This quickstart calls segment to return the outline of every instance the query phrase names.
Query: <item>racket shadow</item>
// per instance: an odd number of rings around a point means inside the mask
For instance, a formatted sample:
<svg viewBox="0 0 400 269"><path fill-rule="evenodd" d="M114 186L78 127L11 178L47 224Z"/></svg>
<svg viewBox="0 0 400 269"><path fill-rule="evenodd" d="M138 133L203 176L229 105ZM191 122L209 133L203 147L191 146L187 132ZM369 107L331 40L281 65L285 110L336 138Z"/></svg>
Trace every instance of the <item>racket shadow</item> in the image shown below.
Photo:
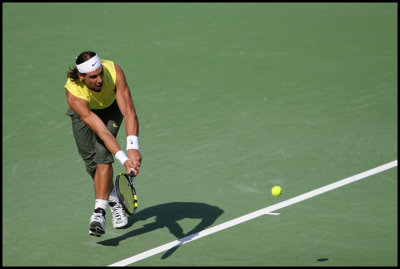
<svg viewBox="0 0 400 269"><path fill-rule="evenodd" d="M128 224L125 229L155 216L155 222L145 224L138 228L120 236L98 242L96 243L107 246L118 246L121 241L143 234L148 233L163 228L167 228L177 239L181 239L185 237L199 232L205 229L211 225L222 215L224 211L218 207L202 203L186 202L173 202L149 207L139 211L134 215L128 217ZM200 223L187 233L184 233L182 228L177 221L187 218L194 219L200 219ZM168 258L171 254L175 252L179 246L176 246L167 251L162 257L162 259Z"/></svg>

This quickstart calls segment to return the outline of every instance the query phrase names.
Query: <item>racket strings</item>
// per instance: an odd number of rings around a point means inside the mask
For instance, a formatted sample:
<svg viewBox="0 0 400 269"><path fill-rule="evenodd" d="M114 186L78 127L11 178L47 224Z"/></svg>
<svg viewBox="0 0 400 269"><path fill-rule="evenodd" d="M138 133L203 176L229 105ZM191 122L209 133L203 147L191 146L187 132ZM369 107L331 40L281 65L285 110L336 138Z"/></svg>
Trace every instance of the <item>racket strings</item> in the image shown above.
<svg viewBox="0 0 400 269"><path fill-rule="evenodd" d="M128 175L124 174L120 174L117 178L116 182L117 184L117 194L121 204L125 212L130 215L135 214L138 206L138 201L136 193L133 182L133 179L129 178Z"/></svg>

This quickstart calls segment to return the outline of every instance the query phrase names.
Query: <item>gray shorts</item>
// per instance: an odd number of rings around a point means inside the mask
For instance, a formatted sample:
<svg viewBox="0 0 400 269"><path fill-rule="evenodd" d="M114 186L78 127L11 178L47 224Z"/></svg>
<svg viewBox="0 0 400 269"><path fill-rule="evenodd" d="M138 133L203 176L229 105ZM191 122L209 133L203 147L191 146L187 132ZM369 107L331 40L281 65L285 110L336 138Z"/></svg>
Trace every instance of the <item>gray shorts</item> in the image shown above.
<svg viewBox="0 0 400 269"><path fill-rule="evenodd" d="M88 125L81 121L80 117L70 107L65 114L70 116L72 121L72 128L78 151L84 162L85 162L86 170L94 179L95 172L98 164L114 163L114 159L111 152L106 147L103 142ZM115 100L112 105L105 109L91 111L97 114L104 123L109 131L116 137L123 119L123 117Z"/></svg>

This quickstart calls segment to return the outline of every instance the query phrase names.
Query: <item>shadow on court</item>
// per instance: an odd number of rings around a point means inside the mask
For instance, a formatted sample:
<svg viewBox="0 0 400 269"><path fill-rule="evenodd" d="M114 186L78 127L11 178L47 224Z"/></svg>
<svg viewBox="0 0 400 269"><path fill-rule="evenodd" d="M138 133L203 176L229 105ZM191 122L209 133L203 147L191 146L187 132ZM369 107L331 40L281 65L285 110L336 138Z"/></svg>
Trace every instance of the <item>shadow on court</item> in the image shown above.
<svg viewBox="0 0 400 269"><path fill-rule="evenodd" d="M117 237L98 242L96 243L108 246L117 246L121 241L135 236L154 231L155 230L166 227L177 239L181 239L187 236L195 234L205 229L214 223L219 216L221 216L224 211L217 207L202 203L184 202L174 202L153 206L137 212L136 214L128 218L128 228L140 221L146 220L155 216L155 222L146 224L139 228ZM196 219L201 219L200 223L191 230L185 234L181 226L176 222L185 218ZM162 257L162 259L168 258L180 245L180 244L168 250Z"/></svg>

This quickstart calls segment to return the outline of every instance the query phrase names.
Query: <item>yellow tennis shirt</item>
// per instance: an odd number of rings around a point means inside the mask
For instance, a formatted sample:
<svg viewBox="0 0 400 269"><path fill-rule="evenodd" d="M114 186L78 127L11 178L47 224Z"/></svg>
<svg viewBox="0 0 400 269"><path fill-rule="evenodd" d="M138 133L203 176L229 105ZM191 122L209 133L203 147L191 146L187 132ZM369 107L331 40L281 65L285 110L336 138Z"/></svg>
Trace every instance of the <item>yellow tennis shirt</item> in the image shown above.
<svg viewBox="0 0 400 269"><path fill-rule="evenodd" d="M89 109L104 109L110 106L114 102L115 98L116 72L115 67L113 61L105 60L101 60L104 72L102 91L98 92L89 89L82 81L78 80L73 81L69 77L64 87L73 95L79 98L86 100L89 104Z"/></svg>

